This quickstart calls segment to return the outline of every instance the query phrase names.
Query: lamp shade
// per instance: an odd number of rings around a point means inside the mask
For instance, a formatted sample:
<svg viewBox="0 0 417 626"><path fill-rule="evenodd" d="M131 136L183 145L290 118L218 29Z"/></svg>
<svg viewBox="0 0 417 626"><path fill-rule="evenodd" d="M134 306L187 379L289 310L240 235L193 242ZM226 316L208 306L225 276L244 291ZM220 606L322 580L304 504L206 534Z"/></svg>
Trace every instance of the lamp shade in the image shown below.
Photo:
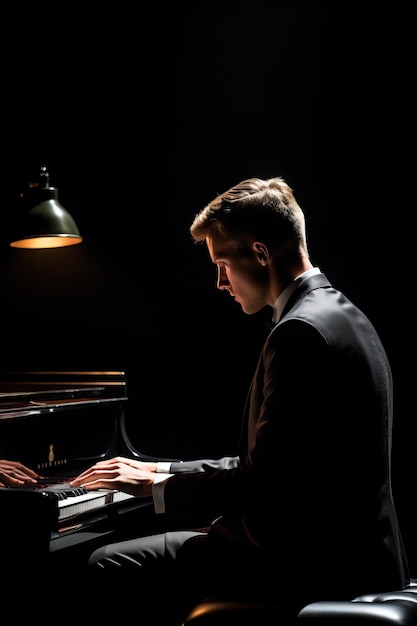
<svg viewBox="0 0 417 626"><path fill-rule="evenodd" d="M41 168L41 182L30 184L28 190L20 195L20 201L22 212L19 211L18 222L15 226L15 233L13 239L10 243L10 247L19 248L37 249L44 248L54 248L75 245L83 241L75 221L59 202L57 189L49 186L49 175L46 168ZM42 180L46 182L42 185Z"/></svg>

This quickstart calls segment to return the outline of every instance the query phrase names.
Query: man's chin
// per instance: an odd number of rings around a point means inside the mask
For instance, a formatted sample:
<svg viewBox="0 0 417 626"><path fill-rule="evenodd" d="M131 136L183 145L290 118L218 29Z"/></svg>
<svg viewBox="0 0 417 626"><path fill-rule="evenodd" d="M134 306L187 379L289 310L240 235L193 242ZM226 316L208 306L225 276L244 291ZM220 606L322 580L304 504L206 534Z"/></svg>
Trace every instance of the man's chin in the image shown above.
<svg viewBox="0 0 417 626"><path fill-rule="evenodd" d="M239 303L243 312L244 313L249 316L254 315L260 311L262 309L256 308L258 309L247 309L243 304Z"/></svg>

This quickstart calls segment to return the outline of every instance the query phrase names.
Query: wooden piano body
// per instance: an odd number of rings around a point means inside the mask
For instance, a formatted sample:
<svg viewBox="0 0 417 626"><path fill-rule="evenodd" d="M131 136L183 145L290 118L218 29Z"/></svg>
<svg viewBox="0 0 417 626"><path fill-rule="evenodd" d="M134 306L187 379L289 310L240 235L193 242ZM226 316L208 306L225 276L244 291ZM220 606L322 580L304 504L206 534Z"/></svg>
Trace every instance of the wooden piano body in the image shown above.
<svg viewBox="0 0 417 626"><path fill-rule="evenodd" d="M135 535L155 531L156 523L151 500L133 498L119 492L99 492L77 495L70 493L68 480L97 461L117 455L140 456L127 437L125 423L128 400L126 374L120 371L100 372L0 372L0 458L19 461L36 470L45 477L45 481L36 487L0 488L0 567L11 577L31 574L43 586L45 580L58 579L62 585L66 572L82 567L94 546Z"/></svg>

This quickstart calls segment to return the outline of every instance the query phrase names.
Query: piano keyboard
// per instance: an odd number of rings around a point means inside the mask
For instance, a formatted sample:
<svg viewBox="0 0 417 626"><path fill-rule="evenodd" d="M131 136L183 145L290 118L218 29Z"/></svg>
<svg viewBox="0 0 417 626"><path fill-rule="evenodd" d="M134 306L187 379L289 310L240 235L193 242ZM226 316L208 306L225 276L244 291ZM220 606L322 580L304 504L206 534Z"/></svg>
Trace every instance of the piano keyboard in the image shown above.
<svg viewBox="0 0 417 626"><path fill-rule="evenodd" d="M122 501L134 497L129 494L115 490L101 490L99 491L87 492L81 495L69 496L63 499L58 499L58 521L64 520L76 515L114 503Z"/></svg>
<svg viewBox="0 0 417 626"><path fill-rule="evenodd" d="M131 495L118 490L103 489L95 491L88 491L83 487L71 488L67 479L57 482L55 477L48 485L48 479L42 479L41 488L54 496L57 502L58 514L58 521L65 520L77 515L115 503L134 497Z"/></svg>

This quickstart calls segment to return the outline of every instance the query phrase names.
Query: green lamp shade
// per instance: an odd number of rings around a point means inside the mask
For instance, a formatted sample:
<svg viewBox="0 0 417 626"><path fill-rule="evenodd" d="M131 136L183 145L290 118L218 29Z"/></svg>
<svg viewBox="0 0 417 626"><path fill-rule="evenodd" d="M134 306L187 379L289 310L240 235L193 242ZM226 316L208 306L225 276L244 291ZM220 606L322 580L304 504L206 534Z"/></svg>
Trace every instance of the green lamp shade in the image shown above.
<svg viewBox="0 0 417 626"><path fill-rule="evenodd" d="M82 238L75 222L71 216L58 201L57 189L49 186L39 187L30 188L26 196L22 197L26 209L23 214L19 216L19 222L15 227L15 236L10 243L10 247L34 249L63 247L74 245L82 242Z"/></svg>

